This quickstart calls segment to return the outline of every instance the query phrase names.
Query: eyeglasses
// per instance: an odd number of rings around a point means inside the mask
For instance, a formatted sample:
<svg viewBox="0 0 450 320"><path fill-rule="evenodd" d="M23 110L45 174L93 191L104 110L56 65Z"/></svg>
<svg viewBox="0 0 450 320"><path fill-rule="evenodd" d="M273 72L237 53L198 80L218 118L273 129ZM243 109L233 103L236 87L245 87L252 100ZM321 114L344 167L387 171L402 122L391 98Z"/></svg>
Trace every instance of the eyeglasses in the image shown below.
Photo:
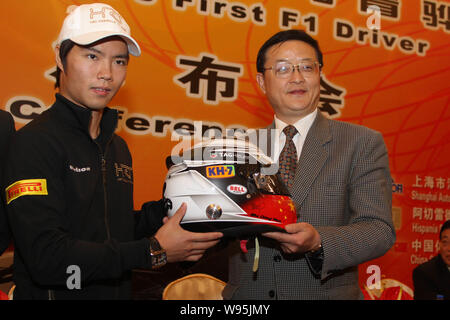
<svg viewBox="0 0 450 320"><path fill-rule="evenodd" d="M317 73L321 64L317 61L313 61L305 60L300 63L295 65L287 61L282 61L278 62L273 66L268 68L264 68L265 71L271 69L274 75L279 78L289 78L297 67L299 71L303 76L308 77L313 75Z"/></svg>

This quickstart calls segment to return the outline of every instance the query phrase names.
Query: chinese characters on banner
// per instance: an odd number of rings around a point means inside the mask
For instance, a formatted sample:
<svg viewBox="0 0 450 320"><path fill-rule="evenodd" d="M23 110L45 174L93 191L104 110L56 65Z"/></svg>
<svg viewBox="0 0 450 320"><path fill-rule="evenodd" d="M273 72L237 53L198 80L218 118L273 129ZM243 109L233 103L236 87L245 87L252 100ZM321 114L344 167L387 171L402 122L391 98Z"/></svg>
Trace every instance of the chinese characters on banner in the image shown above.
<svg viewBox="0 0 450 320"><path fill-rule="evenodd" d="M414 205L411 211L412 218L411 231L413 236L410 243L413 253L410 260L412 264L418 264L427 261L431 253L432 256L436 255L439 249L438 244L438 236L440 227L445 221L450 219L450 178L444 177L439 177L415 175L415 183L411 186L412 189L410 197Z"/></svg>
<svg viewBox="0 0 450 320"><path fill-rule="evenodd" d="M392 18L396 20L401 17L400 16L400 7L401 1L399 0L360 0L360 11L363 12L367 12L370 6L376 6L380 8L380 12L381 16L388 18Z"/></svg>
<svg viewBox="0 0 450 320"><path fill-rule="evenodd" d="M204 54L199 61L191 57L177 56L177 67L186 68L189 70L175 78L176 83L186 88L186 95L189 97L202 97L204 103L217 105L220 101L232 101L236 99L238 94L238 77L242 75L242 71L243 67L235 64L220 62L213 63L216 59L216 57Z"/></svg>
<svg viewBox="0 0 450 320"><path fill-rule="evenodd" d="M422 0L422 11L421 20L425 28L432 30L436 30L441 29L448 33L450 32L450 3L442 1Z"/></svg>

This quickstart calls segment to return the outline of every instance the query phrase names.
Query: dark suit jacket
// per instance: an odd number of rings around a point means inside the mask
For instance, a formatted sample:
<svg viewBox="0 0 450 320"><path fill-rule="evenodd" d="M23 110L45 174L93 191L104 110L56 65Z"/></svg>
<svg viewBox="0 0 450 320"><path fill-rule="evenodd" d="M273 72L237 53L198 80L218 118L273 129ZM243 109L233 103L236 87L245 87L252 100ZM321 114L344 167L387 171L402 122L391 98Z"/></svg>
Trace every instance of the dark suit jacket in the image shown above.
<svg viewBox="0 0 450 320"><path fill-rule="evenodd" d="M365 127L327 119L319 112L307 135L299 160L293 187L290 191L297 207L298 221L312 224L318 231L321 237L324 254L321 276L314 277L303 254L290 255L282 253L276 242L259 236L260 248L259 270L255 273L252 272L254 250L249 243L249 253L244 254L240 251L238 243L230 246L229 281L223 293L224 299L354 299L363 298L358 282L357 265L380 256L387 252L395 242L395 232L391 216L392 186L386 147L381 134ZM275 127L273 123L268 129Z"/></svg>
<svg viewBox="0 0 450 320"><path fill-rule="evenodd" d="M437 295L443 295L445 300L450 300L450 272L442 259L440 255L439 255L416 267L413 271L414 297L415 300L436 300Z"/></svg>
<svg viewBox="0 0 450 320"><path fill-rule="evenodd" d="M5 189L3 185L3 172L5 157L11 135L15 130L14 123L13 119L10 113L0 110L0 177L1 193L0 200L1 198L0 207L0 256L9 245L11 238L10 231L8 226L4 203L4 191Z"/></svg>

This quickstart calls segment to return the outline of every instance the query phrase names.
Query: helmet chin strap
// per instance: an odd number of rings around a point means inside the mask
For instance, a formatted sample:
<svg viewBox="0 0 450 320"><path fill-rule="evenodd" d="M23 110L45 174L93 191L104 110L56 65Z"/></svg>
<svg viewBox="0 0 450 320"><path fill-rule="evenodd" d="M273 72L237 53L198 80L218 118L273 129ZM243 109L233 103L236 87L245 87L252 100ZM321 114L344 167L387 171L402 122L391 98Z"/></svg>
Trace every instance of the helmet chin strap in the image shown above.
<svg viewBox="0 0 450 320"><path fill-rule="evenodd" d="M259 245L258 237L255 237L255 251L253 267L253 272L257 272L259 265L260 246ZM243 253L248 253L247 245L248 241L248 239L244 240L240 240L240 247Z"/></svg>
<svg viewBox="0 0 450 320"><path fill-rule="evenodd" d="M255 237L255 252L253 268L253 272L257 272L259 264L259 260L260 248L259 244L258 237Z"/></svg>

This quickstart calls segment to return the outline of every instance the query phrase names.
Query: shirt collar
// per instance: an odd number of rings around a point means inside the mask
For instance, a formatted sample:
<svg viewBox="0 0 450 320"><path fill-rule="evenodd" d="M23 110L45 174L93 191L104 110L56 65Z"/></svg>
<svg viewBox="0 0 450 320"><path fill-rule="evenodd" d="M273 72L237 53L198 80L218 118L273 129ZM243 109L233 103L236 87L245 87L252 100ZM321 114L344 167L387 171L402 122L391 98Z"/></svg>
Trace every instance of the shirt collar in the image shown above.
<svg viewBox="0 0 450 320"><path fill-rule="evenodd" d="M302 118L293 124L292 124L297 130L302 137L306 137L306 136L316 117L318 111L317 108L315 110L306 116ZM279 130L280 135L282 131L288 124L283 121L279 119L278 119L275 114L274 118L275 124L275 129Z"/></svg>

